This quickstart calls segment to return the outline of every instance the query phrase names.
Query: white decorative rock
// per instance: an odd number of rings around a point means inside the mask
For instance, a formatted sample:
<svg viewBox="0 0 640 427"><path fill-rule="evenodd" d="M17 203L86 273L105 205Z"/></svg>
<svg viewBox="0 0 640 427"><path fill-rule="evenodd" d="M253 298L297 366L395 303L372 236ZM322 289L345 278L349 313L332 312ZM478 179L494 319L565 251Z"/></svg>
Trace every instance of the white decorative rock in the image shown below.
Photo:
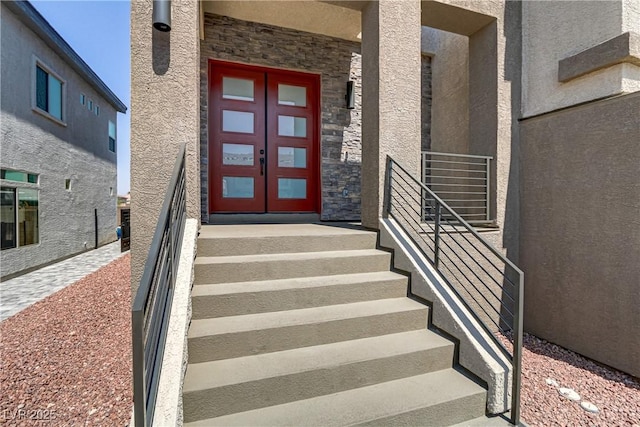
<svg viewBox="0 0 640 427"><path fill-rule="evenodd" d="M599 410L595 404L585 401L582 401L580 405L584 410L593 413L597 413L600 411Z"/></svg>
<svg viewBox="0 0 640 427"><path fill-rule="evenodd" d="M561 395L573 401L578 401L580 400L580 396L577 392L572 389L568 388L560 388L558 391Z"/></svg>
<svg viewBox="0 0 640 427"><path fill-rule="evenodd" d="M559 385L557 381L553 379L549 378L546 379L546 384L557 388Z"/></svg>

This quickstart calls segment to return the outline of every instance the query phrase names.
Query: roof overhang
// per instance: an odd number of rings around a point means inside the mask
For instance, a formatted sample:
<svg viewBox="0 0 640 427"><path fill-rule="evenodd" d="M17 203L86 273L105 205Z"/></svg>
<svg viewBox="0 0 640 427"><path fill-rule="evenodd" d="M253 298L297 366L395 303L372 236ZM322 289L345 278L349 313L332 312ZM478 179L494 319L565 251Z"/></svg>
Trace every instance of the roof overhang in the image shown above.
<svg viewBox="0 0 640 427"><path fill-rule="evenodd" d="M203 12L225 16L246 21L254 22L339 38L352 41L360 42L361 24L361 17L360 8L368 2L360 1L348 1L344 2L336 1L327 2L313 0L285 1L232 1L225 0L221 1L202 1Z"/></svg>

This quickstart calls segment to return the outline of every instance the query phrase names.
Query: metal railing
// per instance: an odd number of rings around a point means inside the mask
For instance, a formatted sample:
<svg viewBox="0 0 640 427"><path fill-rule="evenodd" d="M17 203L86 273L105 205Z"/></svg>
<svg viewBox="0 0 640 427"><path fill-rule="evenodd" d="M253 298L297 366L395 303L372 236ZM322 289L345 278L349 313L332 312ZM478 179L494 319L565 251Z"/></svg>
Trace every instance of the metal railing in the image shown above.
<svg viewBox="0 0 640 427"><path fill-rule="evenodd" d="M473 227L435 193L388 156L385 180L384 216L393 218L425 256L491 337L512 364L511 421L517 425L520 419L520 397L524 276L523 272L475 231ZM424 207L430 212L430 217L425 220Z"/></svg>
<svg viewBox="0 0 640 427"><path fill-rule="evenodd" d="M153 417L170 313L186 217L185 147L183 145L177 158L171 179L167 188L157 224L150 247L141 281L133 302L132 314L133 380L135 425L141 427L151 425Z"/></svg>
<svg viewBox="0 0 640 427"><path fill-rule="evenodd" d="M467 155L427 151L422 151L422 182L434 193L449 205L463 218L470 223L486 223L491 222L490 202L491 190L490 172L492 156Z"/></svg>

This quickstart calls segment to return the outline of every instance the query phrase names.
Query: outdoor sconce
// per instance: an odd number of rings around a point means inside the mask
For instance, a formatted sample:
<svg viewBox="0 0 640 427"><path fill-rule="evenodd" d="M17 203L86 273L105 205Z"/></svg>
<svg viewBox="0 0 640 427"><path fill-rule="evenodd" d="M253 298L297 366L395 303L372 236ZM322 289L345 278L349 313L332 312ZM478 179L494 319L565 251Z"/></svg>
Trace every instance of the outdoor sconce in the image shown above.
<svg viewBox="0 0 640 427"><path fill-rule="evenodd" d="M354 81L348 81L347 84L345 99L346 101L346 108L349 109L354 109L355 107L355 96L354 85Z"/></svg>
<svg viewBox="0 0 640 427"><path fill-rule="evenodd" d="M171 0L153 0L153 27L158 30L162 32L169 32L171 29Z"/></svg>

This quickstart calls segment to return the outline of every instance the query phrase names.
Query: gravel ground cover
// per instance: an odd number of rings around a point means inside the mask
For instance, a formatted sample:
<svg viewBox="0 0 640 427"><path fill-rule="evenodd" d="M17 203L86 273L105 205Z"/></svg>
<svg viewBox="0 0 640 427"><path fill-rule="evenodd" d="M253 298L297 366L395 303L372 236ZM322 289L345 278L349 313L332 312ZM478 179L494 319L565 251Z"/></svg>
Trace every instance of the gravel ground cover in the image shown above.
<svg viewBox="0 0 640 427"><path fill-rule="evenodd" d="M532 426L631 426L640 427L640 380L617 370L599 364L578 354L529 334L525 334L524 341L522 389L521 394L522 409L521 413L523 420ZM580 395L581 401L571 401L559 393L559 388L571 388ZM584 401L592 403L599 409L598 413L586 412L579 404ZM558 386L547 384L547 379L555 380Z"/></svg>
<svg viewBox="0 0 640 427"><path fill-rule="evenodd" d="M86 426L90 425L123 426L129 422L132 408L130 297L130 256L126 255L69 286L29 307L0 324L0 424L9 426L22 425Z"/></svg>

